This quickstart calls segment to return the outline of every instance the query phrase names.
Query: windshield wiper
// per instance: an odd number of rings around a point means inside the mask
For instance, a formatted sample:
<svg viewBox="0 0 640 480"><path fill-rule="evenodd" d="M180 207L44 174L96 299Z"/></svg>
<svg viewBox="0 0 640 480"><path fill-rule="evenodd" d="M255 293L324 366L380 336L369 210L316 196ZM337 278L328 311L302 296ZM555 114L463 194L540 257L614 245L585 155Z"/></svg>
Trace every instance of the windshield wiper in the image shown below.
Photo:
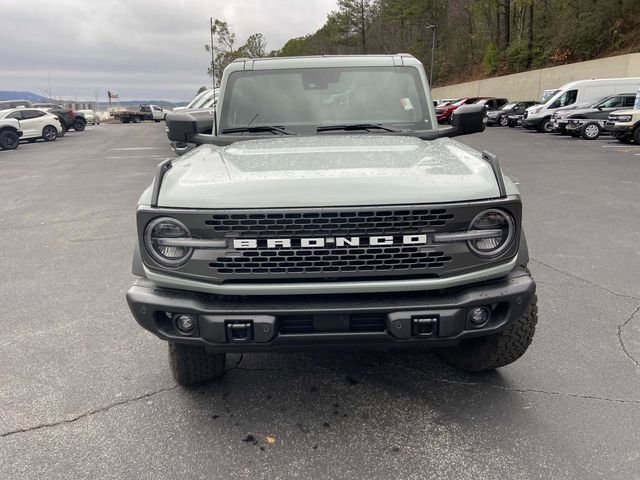
<svg viewBox="0 0 640 480"><path fill-rule="evenodd" d="M361 130L369 130L378 129L383 130L389 132L399 132L403 130L401 130L379 124L367 123L361 123L357 124L344 124L319 126L316 131L319 132L331 131L340 130L348 131Z"/></svg>
<svg viewBox="0 0 640 480"><path fill-rule="evenodd" d="M269 132L278 133L284 135L294 135L296 134L281 127L275 126L263 125L261 126L252 126L233 128L228 128L221 131L222 134L235 133L242 133L246 132L250 133L265 132Z"/></svg>

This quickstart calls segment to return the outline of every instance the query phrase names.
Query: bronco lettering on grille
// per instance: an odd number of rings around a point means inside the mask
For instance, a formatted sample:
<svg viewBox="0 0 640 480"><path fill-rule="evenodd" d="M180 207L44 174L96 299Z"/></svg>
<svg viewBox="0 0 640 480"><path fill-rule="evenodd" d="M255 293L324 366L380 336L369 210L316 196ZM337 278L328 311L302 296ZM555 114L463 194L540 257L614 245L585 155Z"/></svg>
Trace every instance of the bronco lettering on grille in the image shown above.
<svg viewBox="0 0 640 480"><path fill-rule="evenodd" d="M287 248L297 247L304 248L348 247L371 246L412 245L425 245L429 242L426 234L413 234L415 235L393 236L349 237L329 237L297 238L233 239L233 245L234 249Z"/></svg>

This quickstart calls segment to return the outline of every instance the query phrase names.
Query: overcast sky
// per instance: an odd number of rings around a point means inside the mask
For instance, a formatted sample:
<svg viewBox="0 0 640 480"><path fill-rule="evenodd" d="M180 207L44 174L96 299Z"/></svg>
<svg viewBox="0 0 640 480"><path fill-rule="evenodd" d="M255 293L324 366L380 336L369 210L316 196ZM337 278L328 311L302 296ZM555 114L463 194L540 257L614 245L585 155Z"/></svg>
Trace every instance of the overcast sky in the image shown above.
<svg viewBox="0 0 640 480"><path fill-rule="evenodd" d="M260 32L267 38L267 50L278 49L290 38L314 32L323 25L328 13L336 8L336 0L20 0L0 0L0 90L30 91L42 95L49 89L49 77L53 95L58 97L86 99L106 101L106 90L118 91L121 99L159 99L186 101L193 97L198 87L211 83L206 71L210 57L203 47L209 41L208 24L210 16L229 22L240 46L251 33Z"/></svg>

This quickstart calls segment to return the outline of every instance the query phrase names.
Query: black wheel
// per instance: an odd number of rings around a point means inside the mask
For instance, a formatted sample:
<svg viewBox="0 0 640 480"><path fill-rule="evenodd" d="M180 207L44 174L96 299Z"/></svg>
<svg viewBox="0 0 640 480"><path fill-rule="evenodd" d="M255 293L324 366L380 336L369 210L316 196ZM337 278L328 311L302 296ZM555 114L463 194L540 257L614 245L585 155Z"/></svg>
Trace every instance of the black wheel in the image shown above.
<svg viewBox="0 0 640 480"><path fill-rule="evenodd" d="M502 127L504 127L508 125L509 123L509 118L504 115L499 118L499 125Z"/></svg>
<svg viewBox="0 0 640 480"><path fill-rule="evenodd" d="M600 135L602 130L598 123L586 123L580 127L580 135L582 139L589 140L593 140L597 139Z"/></svg>
<svg viewBox="0 0 640 480"><path fill-rule="evenodd" d="M547 117L542 120L537 128L538 132L543 133L551 133L553 130L550 117Z"/></svg>
<svg viewBox="0 0 640 480"><path fill-rule="evenodd" d="M639 126L635 128L635 129L632 136L633 140L636 144L640 144L640 126Z"/></svg>
<svg viewBox="0 0 640 480"><path fill-rule="evenodd" d="M78 131L82 131L85 129L86 125L86 121L82 119L76 119L74 122L73 126L74 130Z"/></svg>
<svg viewBox="0 0 640 480"><path fill-rule="evenodd" d="M207 352L204 348L169 342L168 345L170 366L174 378L179 385L194 385L220 378L225 374L225 354L216 354Z"/></svg>
<svg viewBox="0 0 640 480"><path fill-rule="evenodd" d="M132 119L133 123L140 123L140 121L141 121L139 117L135 116Z"/></svg>
<svg viewBox="0 0 640 480"><path fill-rule="evenodd" d="M12 150L16 149L19 145L19 136L15 131L11 130L4 130L0 132L0 148L3 150Z"/></svg>
<svg viewBox="0 0 640 480"><path fill-rule="evenodd" d="M55 141L58 135L58 132L56 128L50 125L48 125L43 128L42 135L43 139L48 142L51 141Z"/></svg>
<svg viewBox="0 0 640 480"><path fill-rule="evenodd" d="M524 354L531 343L534 335L537 322L537 298L534 294L524 314L518 319L500 332L489 336L475 338L464 341L458 346L439 349L438 353L446 362L460 369L471 372L477 372L496 369L514 362Z"/></svg>

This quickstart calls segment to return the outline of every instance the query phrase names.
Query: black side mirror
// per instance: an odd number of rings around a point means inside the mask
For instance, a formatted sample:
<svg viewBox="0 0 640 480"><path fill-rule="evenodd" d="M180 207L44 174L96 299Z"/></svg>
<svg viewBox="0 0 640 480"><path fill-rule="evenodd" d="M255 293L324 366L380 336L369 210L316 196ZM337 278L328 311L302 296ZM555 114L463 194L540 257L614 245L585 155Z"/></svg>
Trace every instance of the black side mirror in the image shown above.
<svg viewBox="0 0 640 480"><path fill-rule="evenodd" d="M451 124L456 129L455 134L449 136L465 135L484 131L486 126L486 110L484 106L480 105L464 105L459 107L452 113Z"/></svg>
<svg viewBox="0 0 640 480"><path fill-rule="evenodd" d="M214 121L212 113L208 110L202 110L189 113L175 113L171 112L166 115L166 120L167 133L169 140L173 141L191 143L197 143L192 141L193 135L204 134L211 134L213 130L213 125Z"/></svg>

